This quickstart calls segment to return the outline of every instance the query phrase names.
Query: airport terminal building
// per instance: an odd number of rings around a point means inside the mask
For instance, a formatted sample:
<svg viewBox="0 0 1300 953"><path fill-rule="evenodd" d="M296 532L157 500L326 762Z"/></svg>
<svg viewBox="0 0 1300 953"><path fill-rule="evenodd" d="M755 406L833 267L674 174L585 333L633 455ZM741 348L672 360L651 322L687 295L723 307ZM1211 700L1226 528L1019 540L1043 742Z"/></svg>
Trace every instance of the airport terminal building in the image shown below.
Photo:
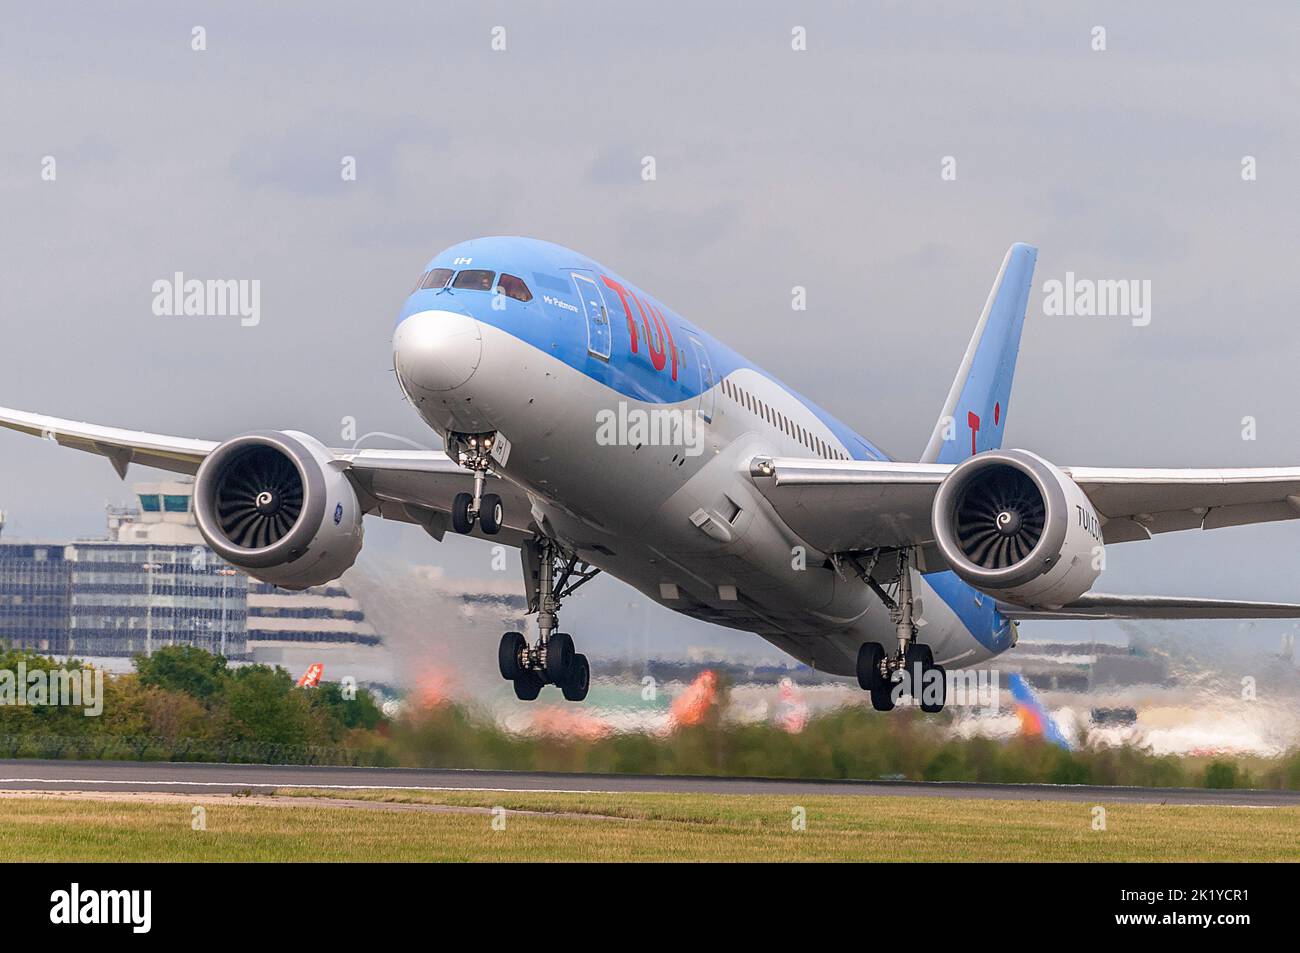
<svg viewBox="0 0 1300 953"><path fill-rule="evenodd" d="M192 483L180 480L135 486L137 506L108 508L108 538L67 542L0 542L0 643L58 656L105 657L146 654L163 645L194 645L233 659L251 659L257 647L328 645L376 646L380 641L357 602L338 581L300 592L284 591L248 577L216 557L200 537L192 510Z"/></svg>

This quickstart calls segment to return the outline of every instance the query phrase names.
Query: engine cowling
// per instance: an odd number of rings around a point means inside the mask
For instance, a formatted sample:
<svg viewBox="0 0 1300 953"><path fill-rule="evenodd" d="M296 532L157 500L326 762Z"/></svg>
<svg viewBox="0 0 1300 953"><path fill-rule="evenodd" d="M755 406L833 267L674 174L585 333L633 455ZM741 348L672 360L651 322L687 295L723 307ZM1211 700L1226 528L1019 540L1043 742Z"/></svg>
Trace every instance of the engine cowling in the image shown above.
<svg viewBox="0 0 1300 953"><path fill-rule="evenodd" d="M208 455L196 474L194 497L195 518L206 542L221 558L259 579L289 589L302 589L334 580L354 564L363 543L363 513L352 484L343 473L331 465L331 456L322 443L303 433L266 431L246 434L224 442Z"/></svg>
<svg viewBox="0 0 1300 953"><path fill-rule="evenodd" d="M1062 471L1037 455L1021 450L996 450L977 454L955 467L943 481L934 499L932 517L937 546L954 573L969 584L997 598L1029 608L1060 608L1090 590L1105 563L1100 519L1083 491Z"/></svg>

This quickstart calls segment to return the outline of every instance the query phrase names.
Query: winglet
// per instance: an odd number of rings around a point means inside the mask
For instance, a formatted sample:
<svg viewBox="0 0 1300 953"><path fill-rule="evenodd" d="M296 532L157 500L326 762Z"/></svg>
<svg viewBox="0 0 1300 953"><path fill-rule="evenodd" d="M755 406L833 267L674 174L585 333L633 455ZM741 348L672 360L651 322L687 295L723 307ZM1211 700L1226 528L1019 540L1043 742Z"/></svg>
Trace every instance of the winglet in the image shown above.
<svg viewBox="0 0 1300 953"><path fill-rule="evenodd" d="M1018 242L1008 250L951 388L942 412L920 463L956 463L975 453L1001 447L1019 345L1037 256L1037 248Z"/></svg>

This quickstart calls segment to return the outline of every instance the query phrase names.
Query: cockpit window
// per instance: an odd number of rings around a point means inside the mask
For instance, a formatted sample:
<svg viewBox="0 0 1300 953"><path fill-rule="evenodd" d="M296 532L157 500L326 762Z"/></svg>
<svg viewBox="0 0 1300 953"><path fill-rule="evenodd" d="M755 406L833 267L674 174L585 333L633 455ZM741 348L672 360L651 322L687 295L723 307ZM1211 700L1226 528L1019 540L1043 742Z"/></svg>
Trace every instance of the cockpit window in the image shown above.
<svg viewBox="0 0 1300 953"><path fill-rule="evenodd" d="M492 280L494 276L494 272L490 270L465 270L458 273L452 283L452 287L456 289L463 289L489 291L493 288Z"/></svg>
<svg viewBox="0 0 1300 953"><path fill-rule="evenodd" d="M428 272L420 284L420 288L425 289L439 289L445 286L452 274L452 270L447 268L437 268Z"/></svg>
<svg viewBox="0 0 1300 953"><path fill-rule="evenodd" d="M516 300L523 302L531 301L533 296L524 281L514 276L504 273L499 276L497 285L498 292Z"/></svg>

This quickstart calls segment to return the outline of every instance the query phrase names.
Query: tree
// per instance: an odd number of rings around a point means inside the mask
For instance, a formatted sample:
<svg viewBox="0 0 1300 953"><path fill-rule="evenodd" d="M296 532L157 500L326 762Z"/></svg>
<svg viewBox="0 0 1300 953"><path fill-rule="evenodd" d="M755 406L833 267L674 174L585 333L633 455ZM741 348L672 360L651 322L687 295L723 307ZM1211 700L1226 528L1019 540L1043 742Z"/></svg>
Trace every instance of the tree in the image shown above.
<svg viewBox="0 0 1300 953"><path fill-rule="evenodd" d="M315 726L310 705L302 689L295 689L292 677L282 668L272 668L262 665L249 665L235 670L229 679L225 693L226 705L236 739L268 744L309 744L315 741Z"/></svg>
<svg viewBox="0 0 1300 953"><path fill-rule="evenodd" d="M309 697L313 707L346 728L375 729L383 720L383 714L368 691L357 690L353 699L345 698L340 683L326 682L309 691Z"/></svg>
<svg viewBox="0 0 1300 953"><path fill-rule="evenodd" d="M142 684L185 693L206 702L222 692L228 675L225 658L193 646L166 646L155 651L152 656L137 655L133 660Z"/></svg>

